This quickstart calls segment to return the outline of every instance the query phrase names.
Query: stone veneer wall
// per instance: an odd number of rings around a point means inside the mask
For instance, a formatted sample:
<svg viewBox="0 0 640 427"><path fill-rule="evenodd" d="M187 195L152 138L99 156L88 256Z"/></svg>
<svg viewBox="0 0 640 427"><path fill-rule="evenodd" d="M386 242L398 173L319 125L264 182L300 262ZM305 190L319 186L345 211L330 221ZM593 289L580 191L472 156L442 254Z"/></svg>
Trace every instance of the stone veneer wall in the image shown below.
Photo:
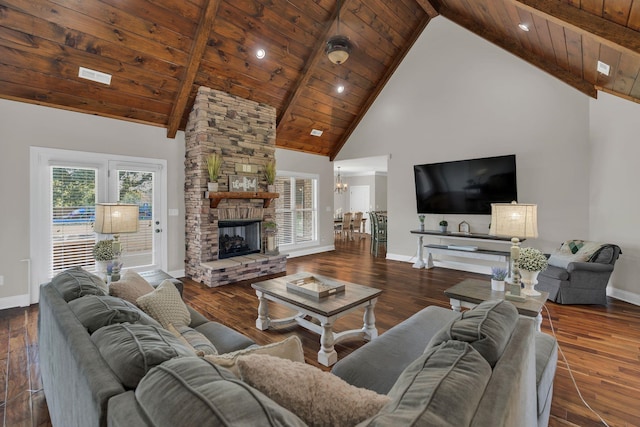
<svg viewBox="0 0 640 427"><path fill-rule="evenodd" d="M254 218L275 221L275 208L273 202L269 208L263 208L263 201L258 199L226 199L221 201L216 209L210 208L210 200L204 198L208 180L206 156L213 152L222 154L223 162L219 183L219 192L228 191L228 175L252 175L258 177L258 191L267 191L267 185L263 173L264 167L269 160L275 160L276 113L275 108L204 87L200 87L186 127L185 190L186 225L186 249L185 272L188 277L210 286L214 286L286 271L286 256L254 258L241 258L238 268L231 267L222 260L216 268L218 257L218 219ZM251 165L257 169L256 173L236 173L236 164Z"/></svg>

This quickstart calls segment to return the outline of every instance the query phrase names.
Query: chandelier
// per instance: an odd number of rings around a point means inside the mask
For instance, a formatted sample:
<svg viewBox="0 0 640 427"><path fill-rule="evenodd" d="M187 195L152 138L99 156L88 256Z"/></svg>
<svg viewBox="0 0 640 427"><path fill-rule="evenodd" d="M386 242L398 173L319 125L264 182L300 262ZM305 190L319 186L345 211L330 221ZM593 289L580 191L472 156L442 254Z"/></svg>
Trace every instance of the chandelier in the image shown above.
<svg viewBox="0 0 640 427"><path fill-rule="evenodd" d="M341 194L347 191L347 185L342 179L340 172L340 167L338 167L338 171L335 182L335 186L334 191L339 194Z"/></svg>

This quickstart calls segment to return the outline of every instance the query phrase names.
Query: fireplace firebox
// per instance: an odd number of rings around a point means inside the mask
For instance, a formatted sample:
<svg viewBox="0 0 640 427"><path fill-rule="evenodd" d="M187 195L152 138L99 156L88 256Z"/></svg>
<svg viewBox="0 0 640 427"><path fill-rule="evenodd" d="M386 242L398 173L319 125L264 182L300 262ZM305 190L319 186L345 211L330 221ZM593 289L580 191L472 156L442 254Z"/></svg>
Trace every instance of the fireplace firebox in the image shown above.
<svg viewBox="0 0 640 427"><path fill-rule="evenodd" d="M260 220L225 220L218 223L219 232L219 259L223 259L231 257L244 255L261 252L261 233Z"/></svg>

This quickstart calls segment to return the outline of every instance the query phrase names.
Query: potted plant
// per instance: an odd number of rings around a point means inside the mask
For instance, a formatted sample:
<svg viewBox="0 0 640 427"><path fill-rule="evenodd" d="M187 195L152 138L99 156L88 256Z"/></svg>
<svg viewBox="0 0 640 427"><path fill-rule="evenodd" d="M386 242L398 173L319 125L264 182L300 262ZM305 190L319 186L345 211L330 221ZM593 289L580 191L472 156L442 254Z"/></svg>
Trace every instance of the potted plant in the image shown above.
<svg viewBox="0 0 640 427"><path fill-rule="evenodd" d="M275 184L274 186L276 175L276 165L274 160L269 160L265 166L264 174L267 184L268 192L275 192Z"/></svg>
<svg viewBox="0 0 640 427"><path fill-rule="evenodd" d="M534 296L541 294L534 289L536 283L539 272L547 268L548 264L547 257L540 251L537 249L528 247L522 249L517 260L518 267L524 288L523 292L524 294Z"/></svg>
<svg viewBox="0 0 640 427"><path fill-rule="evenodd" d="M106 278L108 266L112 263L114 258L113 243L113 239L108 239L104 240L100 240L94 245L93 252L96 267L95 268L96 272L99 273Z"/></svg>
<svg viewBox="0 0 640 427"><path fill-rule="evenodd" d="M209 176L208 191L213 192L218 192L218 182L217 182L222 164L222 156L217 153L210 153L206 158L207 167Z"/></svg>
<svg viewBox="0 0 640 427"><path fill-rule="evenodd" d="M447 231L448 222L444 219L439 222L440 230L443 233Z"/></svg>
<svg viewBox="0 0 640 427"><path fill-rule="evenodd" d="M503 268L497 267L492 267L492 271L491 284L492 290L497 291L503 292L505 289L505 279L507 275L507 270Z"/></svg>
<svg viewBox="0 0 640 427"><path fill-rule="evenodd" d="M425 215L423 214L419 214L418 217L420 225L420 231L424 231L425 227L424 223L425 219Z"/></svg>

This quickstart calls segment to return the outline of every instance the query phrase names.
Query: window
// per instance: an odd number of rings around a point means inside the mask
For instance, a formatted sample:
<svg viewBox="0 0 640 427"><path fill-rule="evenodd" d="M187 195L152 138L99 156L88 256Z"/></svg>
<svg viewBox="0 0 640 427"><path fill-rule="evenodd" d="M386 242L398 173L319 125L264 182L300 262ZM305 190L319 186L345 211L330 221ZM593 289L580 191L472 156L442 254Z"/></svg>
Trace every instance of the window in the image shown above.
<svg viewBox="0 0 640 427"><path fill-rule="evenodd" d="M275 181L276 189L280 196L276 201L276 222L278 226L278 236L280 246L289 245L303 245L317 242L317 177L313 177L279 173Z"/></svg>

